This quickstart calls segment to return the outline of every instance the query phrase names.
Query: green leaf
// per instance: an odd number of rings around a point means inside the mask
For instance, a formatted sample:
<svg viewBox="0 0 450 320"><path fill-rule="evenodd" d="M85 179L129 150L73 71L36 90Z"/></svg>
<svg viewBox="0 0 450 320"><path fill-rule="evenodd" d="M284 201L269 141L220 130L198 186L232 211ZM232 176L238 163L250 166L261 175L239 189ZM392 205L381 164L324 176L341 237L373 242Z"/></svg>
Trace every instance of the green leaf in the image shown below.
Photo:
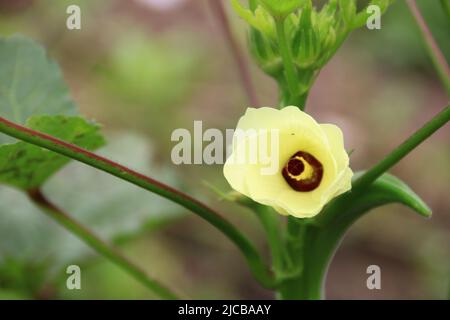
<svg viewBox="0 0 450 320"><path fill-rule="evenodd" d="M7 38L0 38L0 116L20 124L24 125L30 116L43 114L48 115L76 115L77 111L75 106L70 97L69 91L63 79L60 69L56 63L48 59L44 48L33 41L22 36L14 36ZM0 135L0 144L13 141L13 139L5 135Z"/></svg>
<svg viewBox="0 0 450 320"><path fill-rule="evenodd" d="M0 145L0 183L7 184L25 190L36 188L40 186L53 174L70 161L70 159L39 147L23 142L18 142L11 144ZM99 132L99 126L88 122L80 117L50 116L36 116L31 118L27 121L26 126L32 129L48 134L86 149L93 150L103 145L105 141Z"/></svg>
<svg viewBox="0 0 450 320"><path fill-rule="evenodd" d="M89 150L94 150L103 145L104 141L99 132L99 126L84 119L76 116L77 110L70 97L69 91L63 79L58 65L47 57L44 48L31 40L21 36L13 36L9 38L0 38L0 116L38 131L51 135ZM56 154L24 142L18 142L6 135L0 134L0 182L25 190L39 187L54 173L69 162L68 158Z"/></svg>
<svg viewBox="0 0 450 320"><path fill-rule="evenodd" d="M365 190L357 194L350 192L330 203L319 216L317 216L316 222L320 224L341 223L350 224L362 215L373 208L389 203L397 202L406 205L424 217L431 217L431 210L418 195L413 192L406 184L397 178L389 174L384 174ZM354 175L353 180L356 180L364 172L359 172Z"/></svg>

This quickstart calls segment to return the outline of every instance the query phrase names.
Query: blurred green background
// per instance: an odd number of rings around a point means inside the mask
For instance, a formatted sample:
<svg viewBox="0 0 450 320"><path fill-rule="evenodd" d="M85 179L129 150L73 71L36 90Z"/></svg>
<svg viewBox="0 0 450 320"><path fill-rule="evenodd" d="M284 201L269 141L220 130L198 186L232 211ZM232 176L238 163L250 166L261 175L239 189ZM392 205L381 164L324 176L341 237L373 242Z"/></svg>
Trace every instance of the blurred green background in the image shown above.
<svg viewBox="0 0 450 320"><path fill-rule="evenodd" d="M170 159L170 133L177 128L192 129L194 120L203 120L204 127L233 128L247 105L246 96L240 84L238 71L215 16L206 0L98 0L92 1L0 0L0 35L25 34L44 45L52 58L60 64L73 96L83 114L102 123L109 142L100 152L207 201L254 239L267 257L267 250L260 226L250 212L234 205L221 202L202 182L207 181L224 190L229 188L221 172L221 166L173 165ZM59 205L103 237L115 243L150 274L190 298L217 299L272 299L272 293L261 288L252 278L244 261L235 247L212 227L179 207L109 176L77 163L72 163L51 179L44 191ZM355 32L321 73L311 93L307 109L320 122L336 122L344 131L347 149L354 149L350 164L356 171L371 166L444 106L448 100L422 46L420 36L403 0L397 0L382 19L382 29L371 31L364 28ZM353 226L336 255L330 268L326 285L327 299L445 299L449 297L450 278L450 149L449 144L450 128L446 126L394 168L393 172L411 186L433 209L433 219L426 220L395 204L375 210ZM39 299L146 299L155 297L125 273L92 251L32 206L21 193L0 185L0 298ZM437 0L422 0L417 2L446 57L450 57L450 25ZM276 85L254 66L247 56L261 105L273 106L277 103ZM82 290L67 290L65 268L72 263L82 267ZM66 7L77 3L82 9L82 29L70 31L66 27ZM382 269L382 291L366 289L366 268L374 263ZM245 52L246 26L230 9L225 1L235 36Z"/></svg>

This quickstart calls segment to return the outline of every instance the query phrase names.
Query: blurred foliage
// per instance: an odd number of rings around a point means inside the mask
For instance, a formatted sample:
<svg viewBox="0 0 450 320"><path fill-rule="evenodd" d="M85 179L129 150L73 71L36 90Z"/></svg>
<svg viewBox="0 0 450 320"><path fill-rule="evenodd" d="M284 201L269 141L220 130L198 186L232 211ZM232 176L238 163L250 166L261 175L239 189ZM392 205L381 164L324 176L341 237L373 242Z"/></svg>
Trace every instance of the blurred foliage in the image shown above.
<svg viewBox="0 0 450 320"><path fill-rule="evenodd" d="M0 265L0 299L31 298L41 289L43 283L46 279L46 275L48 267L48 263L44 261L39 262L17 259L10 256L6 256ZM7 288L11 288L15 290L12 290Z"/></svg>
<svg viewBox="0 0 450 320"><path fill-rule="evenodd" d="M104 239L117 242L126 240L180 217L181 211L176 205L109 175L78 163L71 163L53 177L44 187L44 192L56 203L76 219L87 226ZM25 286L34 288L45 285L42 281L55 278L68 264L83 261L94 254L87 246L48 218L29 202L24 194L8 187L0 186L0 267L6 272L0 272L0 288L21 288ZM113 136L110 143L100 153L142 172L151 174L161 180L176 186L177 182L169 170L163 167L151 165L152 152L145 140L138 136L128 133ZM34 270L44 273L38 277ZM30 276L33 283L28 283Z"/></svg>
<svg viewBox="0 0 450 320"><path fill-rule="evenodd" d="M423 46L418 28L404 0L397 0L391 6L381 20L382 26L382 30L374 32L366 29L362 29L355 34L355 44L360 48L365 48L380 62L388 65L397 69L416 68L429 72L434 76L434 70L430 67L431 63ZM416 1L434 37L447 60L450 60L450 21L440 5L439 1L421 0Z"/></svg>
<svg viewBox="0 0 450 320"><path fill-rule="evenodd" d="M113 92L125 102L149 105L156 109L166 109L182 101L192 89L194 79L192 75L196 74L199 69L201 59L197 48L183 45L183 41L160 39L150 39L144 34L128 33L118 37L117 45L113 47L105 64L99 65L97 70L100 76L100 84L109 92Z"/></svg>

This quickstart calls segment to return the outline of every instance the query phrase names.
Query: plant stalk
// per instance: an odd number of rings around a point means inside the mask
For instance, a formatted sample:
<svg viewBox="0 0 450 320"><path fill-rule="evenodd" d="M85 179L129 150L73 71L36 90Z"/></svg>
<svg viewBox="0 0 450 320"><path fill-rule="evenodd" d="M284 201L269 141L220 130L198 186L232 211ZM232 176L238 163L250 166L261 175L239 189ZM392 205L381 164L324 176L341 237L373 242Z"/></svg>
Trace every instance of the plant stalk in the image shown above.
<svg viewBox="0 0 450 320"><path fill-rule="evenodd" d="M450 70L446 60L444 56L439 47L434 39L432 34L426 23L425 19L422 16L415 0L407 0L408 6L414 18L416 23L419 28L422 39L427 52L440 79L448 95L450 96ZM448 1L447 3L447 9L449 8ZM447 14L449 13L447 10Z"/></svg>
<svg viewBox="0 0 450 320"><path fill-rule="evenodd" d="M48 200L38 188L27 192L29 199L46 213L50 217L56 221L66 229L84 242L100 254L121 268L161 298L163 299L174 300L178 299L177 295L169 289L161 284L159 282L148 277L145 272L135 265L115 249L103 241L88 229L76 221L62 210Z"/></svg>
<svg viewBox="0 0 450 320"><path fill-rule="evenodd" d="M285 19L279 19L275 21L276 25L276 28L279 48L282 58L284 66L284 72L287 84L291 98L297 96L298 88L298 78L296 72L295 66L292 59L292 55L287 41L285 29ZM304 109L304 105L298 105L302 110ZM292 101L286 101L287 106Z"/></svg>
<svg viewBox="0 0 450 320"><path fill-rule="evenodd" d="M355 181L352 187L352 192L356 192L366 187L375 181L375 180L392 167L435 132L447 123L450 119L450 106L447 106L439 113L407 139L377 164Z"/></svg>
<svg viewBox="0 0 450 320"><path fill-rule="evenodd" d="M222 0L208 0L212 10L216 17L229 46L237 66L238 72L240 76L242 84L247 94L251 106L255 107L259 106L255 88L252 80L248 65L245 60L244 54L240 48L238 43L233 33L223 5Z"/></svg>

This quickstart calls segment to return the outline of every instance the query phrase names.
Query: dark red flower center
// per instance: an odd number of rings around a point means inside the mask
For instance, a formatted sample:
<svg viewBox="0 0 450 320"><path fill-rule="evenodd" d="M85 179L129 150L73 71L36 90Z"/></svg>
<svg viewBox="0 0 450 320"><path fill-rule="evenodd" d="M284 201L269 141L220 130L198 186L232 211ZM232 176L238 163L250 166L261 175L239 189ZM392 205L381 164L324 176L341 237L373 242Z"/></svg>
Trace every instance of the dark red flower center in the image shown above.
<svg viewBox="0 0 450 320"><path fill-rule="evenodd" d="M301 151L298 151L289 159L282 171L282 175L291 188L295 190L295 191L304 192L312 191L318 187L323 177L323 166L314 156L309 153ZM307 170L305 178L300 176Z"/></svg>

